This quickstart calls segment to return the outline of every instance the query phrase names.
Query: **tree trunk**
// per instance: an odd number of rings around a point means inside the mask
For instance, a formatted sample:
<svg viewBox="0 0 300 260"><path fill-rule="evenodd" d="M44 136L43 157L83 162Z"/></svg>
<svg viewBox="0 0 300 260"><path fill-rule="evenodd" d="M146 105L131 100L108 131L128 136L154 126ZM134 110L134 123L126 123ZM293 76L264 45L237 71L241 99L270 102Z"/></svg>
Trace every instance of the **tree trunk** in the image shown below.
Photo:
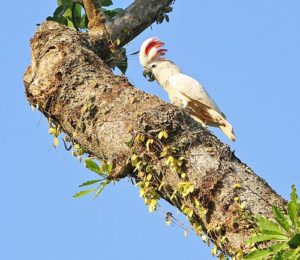
<svg viewBox="0 0 300 260"><path fill-rule="evenodd" d="M38 107L43 114L57 123L66 134L87 152L103 162L112 162L113 170L110 178L118 178L129 176L141 182L144 169L142 165L138 171L133 171L132 155L144 162L144 166L151 170L152 177L149 184L160 197L168 201L186 214L196 231L201 232L199 225L220 250L232 256L249 252L249 247L244 243L251 235L253 224L253 218L258 215L272 217L272 203L284 209L286 202L270 188L268 184L237 158L230 149L207 130L192 119L185 111L133 87L125 77L115 76L95 51L95 47L90 42L88 36L54 22L48 22L41 25L31 41L32 55L32 63L24 75L26 95L30 104ZM180 183L190 183L194 188L187 196L179 191ZM171 153L176 162L181 161L182 165L176 168L168 159ZM158 139L157 135L163 130L168 133L168 139ZM167 155L160 154L166 150Z"/></svg>

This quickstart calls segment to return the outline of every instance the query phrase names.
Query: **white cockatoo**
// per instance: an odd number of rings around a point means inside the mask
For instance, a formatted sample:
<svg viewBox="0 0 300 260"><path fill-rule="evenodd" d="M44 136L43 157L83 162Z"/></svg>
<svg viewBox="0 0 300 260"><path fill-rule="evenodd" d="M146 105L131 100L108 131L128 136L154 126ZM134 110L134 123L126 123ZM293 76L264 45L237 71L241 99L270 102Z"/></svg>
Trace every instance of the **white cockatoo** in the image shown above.
<svg viewBox="0 0 300 260"><path fill-rule="evenodd" d="M204 125L219 127L231 141L235 141L235 135L232 126L226 121L226 117L220 110L216 104L198 81L187 75L182 73L179 67L178 67L171 61L163 57L167 50L160 48L165 44L157 38L153 37L143 42L139 52L139 59L141 64L144 68L143 76L148 77L148 81L153 81L156 79L158 83L162 86L167 93L172 104L187 109L190 115L197 121Z"/></svg>

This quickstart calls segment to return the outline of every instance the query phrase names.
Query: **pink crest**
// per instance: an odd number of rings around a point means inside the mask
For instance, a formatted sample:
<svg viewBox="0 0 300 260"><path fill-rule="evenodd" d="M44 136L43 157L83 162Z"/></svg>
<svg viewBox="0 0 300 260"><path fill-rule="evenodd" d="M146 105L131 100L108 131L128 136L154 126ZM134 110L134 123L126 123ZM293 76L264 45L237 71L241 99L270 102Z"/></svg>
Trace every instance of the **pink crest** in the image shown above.
<svg viewBox="0 0 300 260"><path fill-rule="evenodd" d="M139 53L141 63L143 66L150 62L152 62L158 59L162 56L167 52L167 49L161 49L162 46L164 46L164 44L162 41L155 37L151 38L150 38L143 42L143 43L140 50L140 55Z"/></svg>

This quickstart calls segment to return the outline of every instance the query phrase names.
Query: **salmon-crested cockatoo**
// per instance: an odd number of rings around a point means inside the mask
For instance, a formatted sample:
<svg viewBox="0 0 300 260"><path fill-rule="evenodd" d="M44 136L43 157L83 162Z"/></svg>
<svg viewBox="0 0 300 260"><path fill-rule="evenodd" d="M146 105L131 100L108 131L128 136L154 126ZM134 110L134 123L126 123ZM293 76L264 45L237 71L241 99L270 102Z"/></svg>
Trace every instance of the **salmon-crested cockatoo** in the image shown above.
<svg viewBox="0 0 300 260"><path fill-rule="evenodd" d="M156 80L164 89L168 93L171 103L182 108L186 108L191 116L197 121L204 125L219 127L231 141L235 141L235 135L232 126L226 121L226 117L220 110L216 104L198 81L187 75L182 73L179 67L178 67L171 61L163 57L167 51L166 49L160 48L165 44L157 38L153 37L143 42L139 52L139 60L144 69L143 75L150 81Z"/></svg>

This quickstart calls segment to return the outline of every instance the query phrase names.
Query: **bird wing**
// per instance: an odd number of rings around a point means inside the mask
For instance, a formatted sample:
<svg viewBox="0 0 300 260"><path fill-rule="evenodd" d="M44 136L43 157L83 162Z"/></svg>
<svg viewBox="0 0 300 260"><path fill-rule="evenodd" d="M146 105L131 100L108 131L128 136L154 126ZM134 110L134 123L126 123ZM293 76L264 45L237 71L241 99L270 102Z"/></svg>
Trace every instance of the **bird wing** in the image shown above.
<svg viewBox="0 0 300 260"><path fill-rule="evenodd" d="M223 114L220 110L216 104L200 83L191 77L182 73L177 73L169 78L169 83L172 88L174 88L182 94L191 100L191 102L200 102L201 104L213 109L220 113L222 116Z"/></svg>

